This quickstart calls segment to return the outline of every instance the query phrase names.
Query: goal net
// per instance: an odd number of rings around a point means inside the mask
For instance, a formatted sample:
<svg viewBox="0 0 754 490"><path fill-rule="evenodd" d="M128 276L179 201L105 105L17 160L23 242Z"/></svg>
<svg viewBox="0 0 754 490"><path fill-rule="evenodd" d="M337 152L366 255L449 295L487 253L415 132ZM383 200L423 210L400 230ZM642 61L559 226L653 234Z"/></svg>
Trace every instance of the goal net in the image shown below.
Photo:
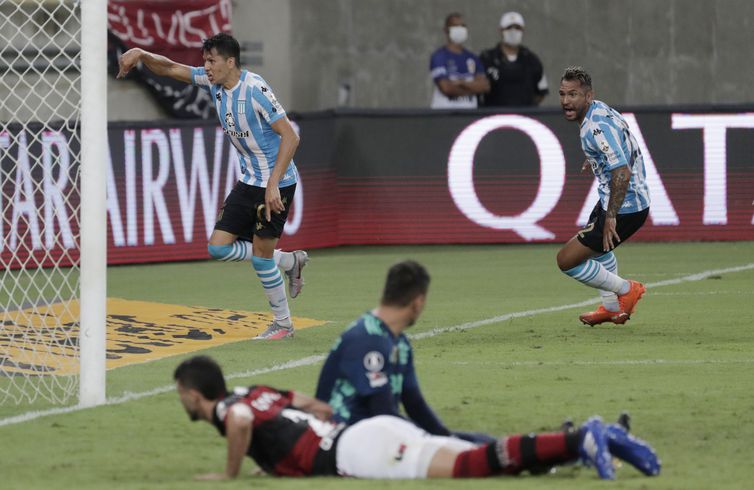
<svg viewBox="0 0 754 490"><path fill-rule="evenodd" d="M93 98L100 97L98 90L87 91L86 76L82 77L82 50L86 52L86 31L100 29L105 40L105 23L82 30L82 3L71 0L5 0L0 3L0 270L2 277L0 288L0 405L5 405L0 414L8 413L7 406L55 404L68 404L79 401L79 374L81 370L81 317L82 249L85 241L82 209L97 205L80 197L87 195L86 184L82 183L82 160L86 160L87 132L81 132L87 109L82 110L82 92ZM98 305L86 302L87 310L99 311ZM93 101L106 108L106 100ZM105 2L88 0L83 5ZM104 377L102 373L101 389L104 394ZM101 71L106 71L103 57ZM99 200L97 192L89 193Z"/></svg>

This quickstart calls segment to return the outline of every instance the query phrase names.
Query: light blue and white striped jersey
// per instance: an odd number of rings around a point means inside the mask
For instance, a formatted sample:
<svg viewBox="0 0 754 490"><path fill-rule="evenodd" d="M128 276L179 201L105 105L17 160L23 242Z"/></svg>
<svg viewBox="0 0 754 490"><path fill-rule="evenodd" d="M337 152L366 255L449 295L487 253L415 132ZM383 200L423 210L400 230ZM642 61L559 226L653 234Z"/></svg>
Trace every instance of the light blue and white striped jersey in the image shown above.
<svg viewBox="0 0 754 490"><path fill-rule="evenodd" d="M595 100L590 106L580 127L580 135L582 148L599 183L598 192L602 208L607 210L609 200L612 171L627 164L632 173L625 199L618 213L623 214L641 211L649 207L650 199L643 158L637 142L629 130L627 123L619 113L603 102Z"/></svg>
<svg viewBox="0 0 754 490"><path fill-rule="evenodd" d="M285 116L285 111L275 97L268 85L259 75L242 69L240 79L236 86L229 90L218 84L211 84L203 67L193 67L191 71L192 83L208 91L215 102L217 113L224 132L229 138L237 153L242 175L240 181L246 184L259 187L265 187L274 167L280 144L280 136L272 129L271 124ZM295 184L299 178L295 163L291 161L279 184L281 188Z"/></svg>

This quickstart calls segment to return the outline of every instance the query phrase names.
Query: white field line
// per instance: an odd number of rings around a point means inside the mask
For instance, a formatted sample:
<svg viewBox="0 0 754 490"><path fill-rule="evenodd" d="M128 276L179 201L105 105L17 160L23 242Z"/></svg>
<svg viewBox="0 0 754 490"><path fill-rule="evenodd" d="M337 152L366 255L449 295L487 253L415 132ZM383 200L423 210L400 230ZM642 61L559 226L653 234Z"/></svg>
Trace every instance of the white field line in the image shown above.
<svg viewBox="0 0 754 490"><path fill-rule="evenodd" d="M742 290L720 291L710 291L688 292L656 292L652 294L653 297L660 296L702 296L725 295L749 295L754 297L754 288L751 290Z"/></svg>
<svg viewBox="0 0 754 490"><path fill-rule="evenodd" d="M412 340L416 340L433 337L444 333L468 330L487 325L506 321L515 318L529 317L576 308L598 303L599 298L568 304L505 314L482 320L470 322L448 327L437 328L409 336ZM656 288L703 280L709 277L718 275L745 271L754 269L754 262L743 265L729 268L709 270L681 277L645 284L647 288ZM254 377L253 376L316 364L324 359L325 355L317 355L294 360L264 368L233 373L225 377L229 379ZM29 412L15 416L0 419L0 427L29 421L46 416L75 412L86 408L76 405ZM115 405L173 391L176 388L172 384L137 393L127 392L119 396L108 398L105 405ZM717 361L697 360L677 361L659 360L645 360L605 361L603 365L640 364L667 364L674 363L695 364L716 363L720 364L731 363L747 363L750 361ZM508 363L513 366L526 364ZM579 364L578 360L567 364Z"/></svg>
<svg viewBox="0 0 754 490"><path fill-rule="evenodd" d="M491 361L453 361L448 364L464 366L466 365L485 366L522 367L545 367L568 366L584 366L588 367L599 366L679 366L712 365L749 364L754 364L754 358L748 359L725 360L715 359L654 359L591 361Z"/></svg>

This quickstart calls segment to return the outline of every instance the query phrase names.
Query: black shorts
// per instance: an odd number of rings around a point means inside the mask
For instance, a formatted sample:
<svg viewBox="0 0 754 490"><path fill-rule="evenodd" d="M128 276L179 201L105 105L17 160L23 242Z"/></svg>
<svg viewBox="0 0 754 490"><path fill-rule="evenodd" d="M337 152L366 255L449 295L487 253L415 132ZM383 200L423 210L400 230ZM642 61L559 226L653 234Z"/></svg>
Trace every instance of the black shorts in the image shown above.
<svg viewBox="0 0 754 490"><path fill-rule="evenodd" d="M600 253L605 253L603 245L603 232L606 215L606 211L602 209L602 205L598 202L589 217L588 223L577 235L579 242L594 251ZM615 248L624 242L637 231L639 230L646 220L650 209L648 208L638 212L622 214L618 214L616 220L616 232L620 238L619 242L614 240Z"/></svg>
<svg viewBox="0 0 754 490"><path fill-rule="evenodd" d="M255 235L265 238L280 238L295 194L296 185L279 188L284 210L280 213L271 212L271 221L266 221L265 210L265 188L248 185L238 181L227 197L218 215L214 229L224 231L235 235L244 240L251 241Z"/></svg>

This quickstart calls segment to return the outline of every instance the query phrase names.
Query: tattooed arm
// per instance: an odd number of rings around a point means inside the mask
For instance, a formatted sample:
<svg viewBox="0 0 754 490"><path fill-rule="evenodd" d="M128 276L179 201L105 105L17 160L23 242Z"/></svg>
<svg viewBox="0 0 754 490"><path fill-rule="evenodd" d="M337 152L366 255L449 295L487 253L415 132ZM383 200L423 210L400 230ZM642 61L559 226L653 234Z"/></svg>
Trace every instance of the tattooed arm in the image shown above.
<svg viewBox="0 0 754 490"><path fill-rule="evenodd" d="M615 243L620 242L620 238L617 233L616 228L616 218L625 198L628 188L631 172L628 166L621 166L613 171L610 186L610 196L606 216L605 225L603 229L603 249L606 253L615 247Z"/></svg>

